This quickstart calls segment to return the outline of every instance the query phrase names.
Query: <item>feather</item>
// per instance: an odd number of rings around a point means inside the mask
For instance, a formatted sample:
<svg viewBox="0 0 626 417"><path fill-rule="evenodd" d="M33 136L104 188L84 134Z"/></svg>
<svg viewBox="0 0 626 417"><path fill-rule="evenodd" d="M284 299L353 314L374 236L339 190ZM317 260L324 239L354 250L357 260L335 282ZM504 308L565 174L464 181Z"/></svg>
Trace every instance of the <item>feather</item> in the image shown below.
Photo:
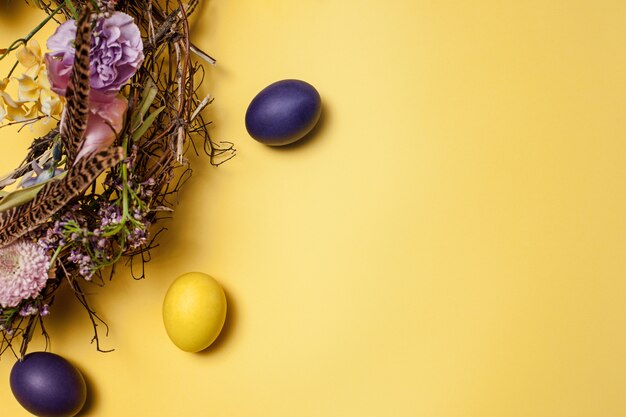
<svg viewBox="0 0 626 417"><path fill-rule="evenodd" d="M77 28L75 40L75 55L70 79L66 91L67 101L61 125L60 134L62 143L66 151L67 157L66 167L73 165L83 140L87 125L89 110L90 78L90 59L89 55L91 47L91 22L92 6L88 0L77 22Z"/></svg>
<svg viewBox="0 0 626 417"><path fill-rule="evenodd" d="M0 248L10 244L47 221L57 212L67 205L71 200L82 194L97 177L107 169L115 165L123 159L124 152L122 147L113 147L105 150L96 151L80 159L74 166L70 168L67 175L63 179L47 183L39 192L34 199L27 203L10 209L0 213Z"/></svg>

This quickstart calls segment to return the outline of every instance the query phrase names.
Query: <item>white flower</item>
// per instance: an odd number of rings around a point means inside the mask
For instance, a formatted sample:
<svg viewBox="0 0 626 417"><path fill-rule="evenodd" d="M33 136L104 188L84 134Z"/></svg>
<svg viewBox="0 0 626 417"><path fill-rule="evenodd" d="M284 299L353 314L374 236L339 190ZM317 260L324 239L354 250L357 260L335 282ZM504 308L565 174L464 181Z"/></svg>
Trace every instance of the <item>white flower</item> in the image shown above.
<svg viewBox="0 0 626 417"><path fill-rule="evenodd" d="M26 241L18 241L0 249L0 304L1 308L16 307L23 300L36 297L45 286L48 278L48 271L50 267L50 259L42 247L34 243Z"/></svg>

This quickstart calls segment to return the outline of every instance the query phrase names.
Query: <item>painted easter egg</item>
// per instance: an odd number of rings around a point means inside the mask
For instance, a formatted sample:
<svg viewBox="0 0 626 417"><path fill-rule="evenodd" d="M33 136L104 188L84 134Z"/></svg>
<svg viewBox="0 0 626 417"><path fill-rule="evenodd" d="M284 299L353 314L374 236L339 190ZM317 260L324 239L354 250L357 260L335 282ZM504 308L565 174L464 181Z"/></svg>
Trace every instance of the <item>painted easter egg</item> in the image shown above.
<svg viewBox="0 0 626 417"><path fill-rule="evenodd" d="M224 291L217 281L207 274L196 272L191 272L178 277L169 288L165 296L162 313L165 329L172 342L183 351L196 352L203 350L213 343L219 334L224 324L226 315L227 305Z"/></svg>
<svg viewBox="0 0 626 417"><path fill-rule="evenodd" d="M289 144L297 141L309 133L318 122L321 112L321 99L319 94L313 86L301 80L288 79L276 82L268 86L256 95L249 105L245 117L246 128L249 134L256 140L267 145L276 146Z"/></svg>
<svg viewBox="0 0 626 417"><path fill-rule="evenodd" d="M28 411L36 416L57 417L68 417L75 416L82 408L86 399L86 385L82 374L71 364L61 356L47 352L34 352L24 356L23 360L16 362L11 371L10 378L10 387L17 401Z"/></svg>

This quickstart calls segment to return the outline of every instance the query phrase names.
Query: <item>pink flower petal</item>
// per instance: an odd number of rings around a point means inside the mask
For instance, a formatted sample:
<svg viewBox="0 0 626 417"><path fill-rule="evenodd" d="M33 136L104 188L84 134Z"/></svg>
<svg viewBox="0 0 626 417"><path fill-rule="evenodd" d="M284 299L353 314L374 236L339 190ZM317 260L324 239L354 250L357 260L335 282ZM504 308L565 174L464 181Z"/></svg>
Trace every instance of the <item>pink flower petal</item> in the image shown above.
<svg viewBox="0 0 626 417"><path fill-rule="evenodd" d="M128 102L124 97L117 96L112 98L110 102L93 102L91 107L84 139L83 144L77 156L76 161L88 154L95 151L106 148L112 145L123 126L124 116L128 106Z"/></svg>

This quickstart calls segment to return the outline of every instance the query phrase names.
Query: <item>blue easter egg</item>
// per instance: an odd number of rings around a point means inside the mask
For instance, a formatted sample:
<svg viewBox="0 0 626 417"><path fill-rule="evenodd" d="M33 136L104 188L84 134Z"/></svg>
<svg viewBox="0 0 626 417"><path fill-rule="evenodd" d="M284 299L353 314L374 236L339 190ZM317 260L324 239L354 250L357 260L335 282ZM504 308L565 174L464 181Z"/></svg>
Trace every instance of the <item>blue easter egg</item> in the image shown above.
<svg viewBox="0 0 626 417"><path fill-rule="evenodd" d="M256 140L267 145L274 146L286 145L295 142L303 137L312 130L319 120L321 112L321 99L319 94L313 86L301 80L289 79L276 82L268 86L255 96L248 107L245 117L246 128L249 134Z"/></svg>
<svg viewBox="0 0 626 417"><path fill-rule="evenodd" d="M83 377L78 370L62 357L48 352L34 352L24 356L23 360L16 362L11 371L10 378L10 387L16 399L26 410L35 415L43 417L70 417L76 415L84 405L86 398L86 385Z"/></svg>

